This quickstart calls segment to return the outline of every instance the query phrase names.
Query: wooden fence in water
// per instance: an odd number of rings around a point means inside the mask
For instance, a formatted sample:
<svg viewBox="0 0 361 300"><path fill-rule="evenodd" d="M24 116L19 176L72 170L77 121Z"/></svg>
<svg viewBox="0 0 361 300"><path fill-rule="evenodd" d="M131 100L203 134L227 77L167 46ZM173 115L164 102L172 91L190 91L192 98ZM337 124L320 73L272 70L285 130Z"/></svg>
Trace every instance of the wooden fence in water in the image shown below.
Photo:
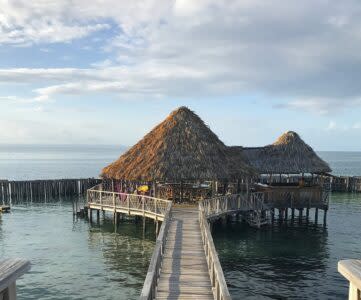
<svg viewBox="0 0 361 300"><path fill-rule="evenodd" d="M27 200L31 201L37 199L50 199L54 197L60 197L79 195L84 194L87 190L101 182L101 179L90 178L85 179L65 179L43 180L15 181L0 180L0 204L11 204L20 201Z"/></svg>

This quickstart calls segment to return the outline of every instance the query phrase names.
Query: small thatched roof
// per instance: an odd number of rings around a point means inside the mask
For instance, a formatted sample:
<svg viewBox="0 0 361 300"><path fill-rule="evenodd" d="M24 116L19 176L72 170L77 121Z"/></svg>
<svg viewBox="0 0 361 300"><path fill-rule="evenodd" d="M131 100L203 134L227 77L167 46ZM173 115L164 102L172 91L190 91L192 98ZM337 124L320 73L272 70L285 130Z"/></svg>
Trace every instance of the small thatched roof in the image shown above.
<svg viewBox="0 0 361 300"><path fill-rule="evenodd" d="M312 173L324 173L331 172L329 165L318 156L311 147L304 142L296 132L288 131L279 137L275 143L262 147L246 148L235 146L232 151L238 151L238 153L242 153L249 163L261 174L289 174Z"/></svg>
<svg viewBox="0 0 361 300"><path fill-rule="evenodd" d="M163 122L158 125L141 140L117 160L102 170L102 177L115 179L142 180L148 181L155 180L178 182L182 180L205 180L228 179L240 176L242 174L255 174L253 168L248 165L239 157L236 163L228 154L228 149L200 118L192 111L185 107L180 107L169 115Z"/></svg>

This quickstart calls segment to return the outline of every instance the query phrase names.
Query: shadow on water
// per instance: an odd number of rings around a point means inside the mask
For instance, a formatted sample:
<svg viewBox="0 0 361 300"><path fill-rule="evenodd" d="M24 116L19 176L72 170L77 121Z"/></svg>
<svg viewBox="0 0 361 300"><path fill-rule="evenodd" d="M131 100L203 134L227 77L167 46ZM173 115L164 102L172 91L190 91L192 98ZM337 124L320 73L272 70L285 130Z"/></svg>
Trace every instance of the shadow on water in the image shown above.
<svg viewBox="0 0 361 300"><path fill-rule="evenodd" d="M44 199L36 199L31 202L27 201L17 203L13 205L11 213L2 215L0 219L0 257L23 257L29 259L32 264L32 270L18 282L18 299L137 299L141 291L150 259L155 243L155 227L152 221L147 222L147 229L144 235L142 222L136 223L132 219L120 221L116 233L113 224L111 215L105 215L104 220L101 213L99 224L95 221L91 224L87 219L73 218L72 209L73 197L58 199L48 199L45 204Z"/></svg>

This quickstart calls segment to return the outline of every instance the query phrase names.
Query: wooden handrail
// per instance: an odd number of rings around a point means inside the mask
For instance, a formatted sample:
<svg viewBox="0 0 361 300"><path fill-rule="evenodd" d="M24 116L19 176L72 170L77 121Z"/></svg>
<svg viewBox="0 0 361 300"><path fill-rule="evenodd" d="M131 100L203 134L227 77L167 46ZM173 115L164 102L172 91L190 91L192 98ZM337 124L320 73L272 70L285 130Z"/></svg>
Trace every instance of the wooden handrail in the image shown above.
<svg viewBox="0 0 361 300"><path fill-rule="evenodd" d="M361 260L342 260L338 262L338 270L348 281L349 279L349 300L361 300Z"/></svg>
<svg viewBox="0 0 361 300"><path fill-rule="evenodd" d="M202 240L203 246L205 251L208 267L208 269L213 289L214 299L219 300L229 300L231 299L220 262L219 261L218 254L215 248L212 236L210 230L208 220L205 211L203 202L201 201L199 204L199 221L201 230Z"/></svg>
<svg viewBox="0 0 361 300"><path fill-rule="evenodd" d="M171 201L143 195L122 193L103 190L101 189L100 185L99 185L92 188L87 191L87 201L90 208L110 210L115 212L119 210L124 213L131 214L146 216L150 217L156 220L162 220L166 214L166 210L168 206Z"/></svg>
<svg viewBox="0 0 361 300"><path fill-rule="evenodd" d="M0 299L11 300L16 300L16 280L30 269L30 262L26 260L22 259L7 259L0 262Z"/></svg>
<svg viewBox="0 0 361 300"><path fill-rule="evenodd" d="M167 210L164 216L164 220L160 229L159 233L157 237L155 248L153 252L144 283L142 291L140 296L140 300L147 300L154 299L156 294L157 281L159 276L161 265L162 257L164 253L165 245L168 231L170 223L171 215L172 204L171 201L168 205Z"/></svg>

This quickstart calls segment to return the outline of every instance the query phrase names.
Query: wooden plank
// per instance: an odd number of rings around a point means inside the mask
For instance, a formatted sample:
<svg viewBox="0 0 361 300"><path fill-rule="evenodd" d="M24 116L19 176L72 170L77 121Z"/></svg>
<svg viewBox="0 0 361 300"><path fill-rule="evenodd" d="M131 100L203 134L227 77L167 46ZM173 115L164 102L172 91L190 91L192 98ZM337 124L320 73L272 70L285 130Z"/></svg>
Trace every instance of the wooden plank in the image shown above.
<svg viewBox="0 0 361 300"><path fill-rule="evenodd" d="M22 259L7 259L0 262L0 291L2 291L13 284L14 284L17 279L24 274L30 269L30 262L26 260Z"/></svg>
<svg viewBox="0 0 361 300"><path fill-rule="evenodd" d="M156 299L213 299L213 291L202 241L202 237L198 219L198 212L194 209L177 209L173 211L173 217L170 224L162 262L162 266L158 282L157 289Z"/></svg>
<svg viewBox="0 0 361 300"><path fill-rule="evenodd" d="M352 286L357 288L357 289L361 290L361 260L342 260L338 262L338 271L347 279L348 279L351 284L352 282Z"/></svg>

